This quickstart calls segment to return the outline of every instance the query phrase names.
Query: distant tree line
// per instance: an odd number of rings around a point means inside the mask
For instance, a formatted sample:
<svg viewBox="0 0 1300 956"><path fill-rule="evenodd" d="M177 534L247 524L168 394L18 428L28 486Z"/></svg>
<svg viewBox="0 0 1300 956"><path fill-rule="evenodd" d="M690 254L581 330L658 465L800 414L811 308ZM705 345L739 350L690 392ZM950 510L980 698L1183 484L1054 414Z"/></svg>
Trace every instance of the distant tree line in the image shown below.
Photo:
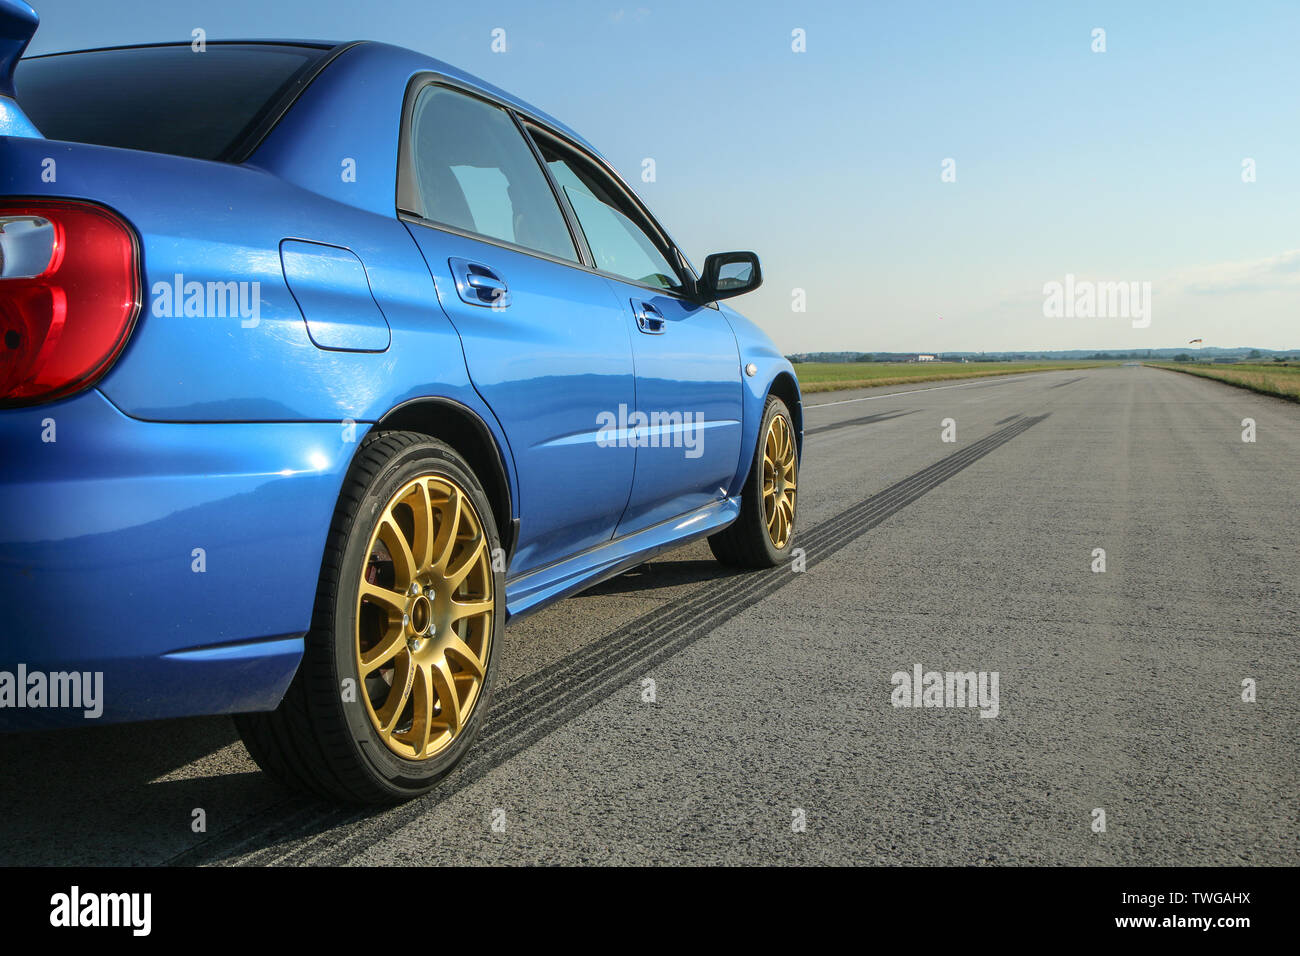
<svg viewBox="0 0 1300 956"><path fill-rule="evenodd" d="M1228 348L1198 348L1194 353L1170 348L1125 351L1117 350L1066 350L1031 352L955 352L945 353L923 352L878 352L872 353L849 351L792 353L785 357L793 363L846 363L901 362L913 360L920 354L934 354L937 360L951 362L984 362L1078 360L1113 361L1122 360L1172 360L1177 362L1248 361L1300 361L1300 355L1288 358L1287 354L1266 349Z"/></svg>

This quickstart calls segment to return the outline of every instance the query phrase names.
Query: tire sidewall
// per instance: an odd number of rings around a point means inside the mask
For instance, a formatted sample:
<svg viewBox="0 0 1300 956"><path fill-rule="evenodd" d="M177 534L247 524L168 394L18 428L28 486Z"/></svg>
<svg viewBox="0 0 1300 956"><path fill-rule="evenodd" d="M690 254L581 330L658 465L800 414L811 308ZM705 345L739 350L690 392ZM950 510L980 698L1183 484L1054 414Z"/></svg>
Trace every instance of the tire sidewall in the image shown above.
<svg viewBox="0 0 1300 956"><path fill-rule="evenodd" d="M451 479L467 492L488 538L489 556L499 554L500 538L488 500L475 476L453 451L440 443L430 441L408 446L394 456L370 482L351 521L341 561L331 618L333 659L338 685L351 678L355 692L352 702L339 697L342 720L362 762L378 786L399 798L421 792L452 769L473 743L489 710L499 648L505 622L505 574L494 567L498 562L491 559L495 604L483 685L470 718L453 744L435 757L420 761L404 759L387 748L372 724L363 696L365 692L354 660L355 612L362 566L366 559L370 538L390 498L406 483L421 476L439 476Z"/></svg>
<svg viewBox="0 0 1300 956"><path fill-rule="evenodd" d="M777 396L769 396L765 405L751 472L750 485L755 517L761 532L761 540L773 565L780 564L792 553L798 530L798 514L800 497L796 490L791 532L784 548L776 548L768 533L763 503L763 458L767 435L773 419L779 416L784 418L790 431L791 440L795 442L795 475L798 480L800 462L793 420L785 403Z"/></svg>

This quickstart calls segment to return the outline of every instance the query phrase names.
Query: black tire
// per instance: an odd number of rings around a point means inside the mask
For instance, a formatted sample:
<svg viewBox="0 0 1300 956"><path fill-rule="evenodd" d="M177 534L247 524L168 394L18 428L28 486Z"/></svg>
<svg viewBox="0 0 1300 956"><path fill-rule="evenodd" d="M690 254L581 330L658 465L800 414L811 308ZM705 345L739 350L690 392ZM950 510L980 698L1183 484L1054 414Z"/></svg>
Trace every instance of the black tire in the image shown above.
<svg viewBox="0 0 1300 956"><path fill-rule="evenodd" d="M723 530L709 537L708 542L714 555L721 563L731 566L754 569L774 567L784 562L792 552L797 526L797 491L794 498L796 513L789 535L782 547L778 548L769 534L763 505L763 462L765 441L774 418L783 417L790 434L794 435L793 422L786 404L778 396L768 395L751 466L743 491L741 511L737 520ZM796 475L798 470L798 455L796 447L794 464Z"/></svg>
<svg viewBox="0 0 1300 956"><path fill-rule="evenodd" d="M491 560L495 606L490 618L491 631L482 685L468 721L442 752L424 760L406 759L386 747L357 692L345 702L344 681L361 685L354 655L356 598L371 536L388 501L406 483L423 475L438 475L456 482L471 500L488 541L489 555L499 554L500 540L493 513L482 487L464 459L448 445L418 433L394 431L368 435L356 454L340 495L324 555L310 632L306 635L304 657L282 702L276 711L235 716L235 723L250 753L261 768L293 789L306 790L333 801L357 804L393 803L426 793L462 759L482 727L490 702L496 659L505 620L504 575Z"/></svg>

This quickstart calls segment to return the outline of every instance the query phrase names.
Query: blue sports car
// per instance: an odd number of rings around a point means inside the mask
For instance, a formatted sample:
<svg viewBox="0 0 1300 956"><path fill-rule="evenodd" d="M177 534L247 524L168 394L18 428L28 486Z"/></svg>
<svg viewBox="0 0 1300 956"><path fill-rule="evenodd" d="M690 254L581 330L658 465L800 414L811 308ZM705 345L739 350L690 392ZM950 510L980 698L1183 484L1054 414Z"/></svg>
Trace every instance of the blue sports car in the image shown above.
<svg viewBox="0 0 1300 956"><path fill-rule="evenodd" d="M343 802L384 803L423 793L462 758L485 719L505 623L701 536L724 563L757 569L782 563L793 544L803 412L794 370L760 329L719 301L756 289L762 278L753 252L710 254L699 272L597 150L571 129L504 91L422 54L378 43L200 42L22 57L38 19L21 0L0 0L0 727L22 729L79 722L231 714L258 765L290 784Z"/></svg>

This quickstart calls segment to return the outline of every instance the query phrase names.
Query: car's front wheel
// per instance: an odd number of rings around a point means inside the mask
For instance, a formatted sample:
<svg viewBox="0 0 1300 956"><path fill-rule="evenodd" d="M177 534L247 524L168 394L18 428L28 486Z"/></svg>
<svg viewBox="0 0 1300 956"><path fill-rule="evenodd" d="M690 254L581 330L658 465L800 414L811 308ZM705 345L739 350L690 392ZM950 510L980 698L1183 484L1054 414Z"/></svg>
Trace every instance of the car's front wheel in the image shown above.
<svg viewBox="0 0 1300 956"><path fill-rule="evenodd" d="M724 564L750 568L773 567L785 560L792 550L795 531L798 469L797 445L792 419L788 408L780 398L774 395L767 398L757 445L743 492L740 516L731 525L708 539L713 554Z"/></svg>
<svg viewBox="0 0 1300 956"><path fill-rule="evenodd" d="M504 576L497 561L499 535L485 493L467 463L450 446L417 433L390 432L369 436L357 453L338 504L323 563L312 628L306 638L304 660L277 711L236 717L236 723L252 756L263 769L292 786L338 800L360 803L393 802L426 792L464 756L481 727L490 697L496 652L504 624Z"/></svg>

